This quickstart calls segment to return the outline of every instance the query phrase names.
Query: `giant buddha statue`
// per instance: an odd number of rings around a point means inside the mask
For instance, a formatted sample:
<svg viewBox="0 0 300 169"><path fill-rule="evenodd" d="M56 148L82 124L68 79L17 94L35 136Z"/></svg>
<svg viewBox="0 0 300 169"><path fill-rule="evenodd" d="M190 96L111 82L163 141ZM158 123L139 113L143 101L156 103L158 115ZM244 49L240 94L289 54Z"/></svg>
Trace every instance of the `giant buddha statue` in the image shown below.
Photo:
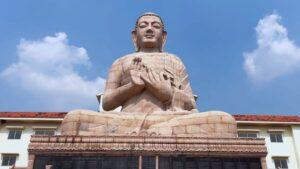
<svg viewBox="0 0 300 169"><path fill-rule="evenodd" d="M159 136L175 136L190 137L194 136L205 137L236 137L236 122L234 118L227 113L219 111L202 112L198 112L196 108L195 99L191 88L185 66L177 56L163 51L166 40L167 33L164 26L164 22L159 15L152 13L145 13L137 19L134 30L132 32L132 39L135 46L136 52L127 55L120 58L115 61L110 69L103 97L103 109L106 111L98 112L87 110L75 110L68 113L62 123L62 135L136 135ZM114 111L114 109L121 106L121 111Z"/></svg>

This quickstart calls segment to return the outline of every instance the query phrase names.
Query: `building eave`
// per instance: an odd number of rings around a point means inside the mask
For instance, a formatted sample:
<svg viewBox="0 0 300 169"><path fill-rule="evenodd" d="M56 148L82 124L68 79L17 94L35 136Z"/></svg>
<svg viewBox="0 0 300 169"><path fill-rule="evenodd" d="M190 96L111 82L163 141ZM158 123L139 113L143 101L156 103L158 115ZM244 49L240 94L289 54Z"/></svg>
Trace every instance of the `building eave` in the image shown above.
<svg viewBox="0 0 300 169"><path fill-rule="evenodd" d="M237 124L253 124L268 125L275 125L273 124L282 125L300 125L300 122L283 122L267 121L237 121Z"/></svg>
<svg viewBox="0 0 300 169"><path fill-rule="evenodd" d="M64 119L62 118L9 118L3 117L5 118L0 118L0 120L13 121L49 121L60 122Z"/></svg>

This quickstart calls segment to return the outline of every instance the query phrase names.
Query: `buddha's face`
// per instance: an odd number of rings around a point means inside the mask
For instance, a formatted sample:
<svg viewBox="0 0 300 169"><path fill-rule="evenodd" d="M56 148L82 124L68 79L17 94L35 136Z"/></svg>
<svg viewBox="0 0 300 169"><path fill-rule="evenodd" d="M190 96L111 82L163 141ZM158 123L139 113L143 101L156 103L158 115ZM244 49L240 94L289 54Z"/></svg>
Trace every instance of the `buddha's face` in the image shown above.
<svg viewBox="0 0 300 169"><path fill-rule="evenodd" d="M142 16L138 21L136 29L133 33L133 37L136 44L138 48L138 51L144 49L156 49L159 51L161 51L164 39L165 39L165 34L166 34L163 29L163 25L159 17L153 16L149 16L145 15L147 16Z"/></svg>

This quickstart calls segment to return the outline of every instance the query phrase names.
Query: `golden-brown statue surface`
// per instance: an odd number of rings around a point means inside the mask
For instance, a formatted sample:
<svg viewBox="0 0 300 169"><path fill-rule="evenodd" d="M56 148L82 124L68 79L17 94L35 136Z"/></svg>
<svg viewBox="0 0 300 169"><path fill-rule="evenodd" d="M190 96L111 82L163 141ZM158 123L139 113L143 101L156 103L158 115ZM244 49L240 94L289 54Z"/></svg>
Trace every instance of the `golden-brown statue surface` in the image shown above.
<svg viewBox="0 0 300 169"><path fill-rule="evenodd" d="M116 107L123 106L121 111L128 112L132 112L151 113L155 111L181 111L185 110L190 111L195 108L195 101L189 83L185 68L180 59L173 55L166 53L144 53L139 52L125 56L119 59L113 64L109 74L103 99L103 109L109 111L115 109Z"/></svg>
<svg viewBox="0 0 300 169"><path fill-rule="evenodd" d="M185 67L181 60L176 56L162 51L166 40L166 33L162 19L158 15L151 13L147 13L138 18L134 31L132 31L132 38L136 48L136 52L120 58L115 61L110 69L103 98L103 106L104 112L96 112L85 110L76 110L67 114L62 124L62 134L69 135L101 135L112 134L121 135L134 134L139 135L144 134L148 135L183 136L222 137L236 137L236 123L233 117L227 113L218 111L199 113L195 106L195 102L186 71ZM122 106L121 112L112 111L119 106Z"/></svg>

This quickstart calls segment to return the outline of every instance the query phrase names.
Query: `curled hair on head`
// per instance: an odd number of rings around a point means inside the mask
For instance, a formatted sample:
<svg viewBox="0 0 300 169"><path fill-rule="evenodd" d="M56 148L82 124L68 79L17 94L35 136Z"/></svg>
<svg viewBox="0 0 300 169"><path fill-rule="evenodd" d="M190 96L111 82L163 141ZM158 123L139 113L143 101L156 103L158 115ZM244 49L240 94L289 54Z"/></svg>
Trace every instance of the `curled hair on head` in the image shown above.
<svg viewBox="0 0 300 169"><path fill-rule="evenodd" d="M137 21L136 19L135 29L137 29L139 20L144 16L154 16L160 19L160 20L162 24L162 30L165 31L164 27L164 23L161 17L157 14L149 12L145 13L138 17Z"/></svg>

